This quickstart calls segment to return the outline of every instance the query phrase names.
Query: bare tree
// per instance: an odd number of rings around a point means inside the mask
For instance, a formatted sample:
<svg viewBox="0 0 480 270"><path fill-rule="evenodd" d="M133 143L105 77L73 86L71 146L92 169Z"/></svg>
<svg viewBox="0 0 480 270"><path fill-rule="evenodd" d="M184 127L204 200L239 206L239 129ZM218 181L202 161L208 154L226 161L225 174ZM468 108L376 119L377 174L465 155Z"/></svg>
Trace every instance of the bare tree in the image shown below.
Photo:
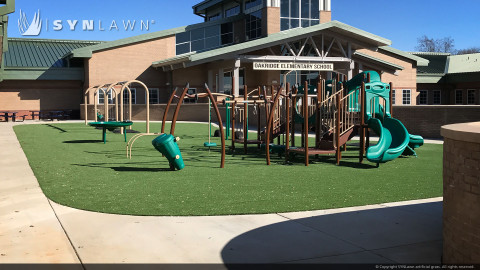
<svg viewBox="0 0 480 270"><path fill-rule="evenodd" d="M454 54L455 52L455 48L454 41L451 37L447 37L439 39L429 38L428 36L424 35L423 36L417 39L417 43L416 50L423 52L433 52L450 53Z"/></svg>
<svg viewBox="0 0 480 270"><path fill-rule="evenodd" d="M423 35L423 36L417 39L417 43L416 50L417 50L421 52L436 52L436 43L434 39L431 39L426 36L426 35Z"/></svg>
<svg viewBox="0 0 480 270"><path fill-rule="evenodd" d="M480 53L480 47L470 47L470 48L458 50L457 54L460 55L465 54Z"/></svg>

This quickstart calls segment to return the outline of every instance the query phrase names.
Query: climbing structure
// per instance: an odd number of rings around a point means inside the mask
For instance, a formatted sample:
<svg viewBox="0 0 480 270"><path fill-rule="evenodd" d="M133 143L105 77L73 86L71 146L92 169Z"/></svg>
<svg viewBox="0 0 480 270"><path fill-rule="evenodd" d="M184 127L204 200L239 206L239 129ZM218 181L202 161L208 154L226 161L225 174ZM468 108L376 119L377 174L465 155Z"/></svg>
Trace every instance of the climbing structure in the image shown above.
<svg viewBox="0 0 480 270"><path fill-rule="evenodd" d="M328 81L320 79L316 88L305 83L302 87L287 87L285 95L279 92L274 99L267 126L267 164L270 164L269 142L280 133L284 132L286 136L285 145L285 157L287 161L290 153L301 154L305 156L305 166L309 166L309 156L315 155L335 154L337 164L339 164L342 156L342 150L346 151L346 143L356 134L360 135L360 141L359 161L363 161L366 145L366 156L368 160L377 164L393 160L402 154L407 155L416 155L414 148L423 145L423 137L414 135L410 135L402 123L392 117L391 108L391 93L392 85L381 82L379 74L371 70L359 74L351 80L344 83L338 83L336 79ZM274 113L280 106L279 100L285 99L285 125L276 129L273 124ZM379 137L379 142L375 145L369 147L369 138L368 129L372 129ZM302 125L301 136L301 146L295 146L295 129L297 125ZM314 141L313 145L308 141L310 129L315 129Z"/></svg>

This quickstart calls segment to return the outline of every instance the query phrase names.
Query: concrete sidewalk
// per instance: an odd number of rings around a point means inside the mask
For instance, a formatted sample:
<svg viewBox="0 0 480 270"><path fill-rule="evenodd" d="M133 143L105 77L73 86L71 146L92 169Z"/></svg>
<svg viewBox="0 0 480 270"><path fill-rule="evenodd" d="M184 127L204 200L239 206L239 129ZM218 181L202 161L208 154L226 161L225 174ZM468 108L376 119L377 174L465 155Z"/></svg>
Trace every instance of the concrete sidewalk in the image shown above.
<svg viewBox="0 0 480 270"><path fill-rule="evenodd" d="M255 215L199 217L153 217L127 216L97 213L74 209L51 202L44 196L12 129L13 124L1 123L0 128L0 187L0 263L187 263L371 263L375 264L398 263L414 263L437 264L441 262L442 242L442 198L350 208L291 213Z"/></svg>

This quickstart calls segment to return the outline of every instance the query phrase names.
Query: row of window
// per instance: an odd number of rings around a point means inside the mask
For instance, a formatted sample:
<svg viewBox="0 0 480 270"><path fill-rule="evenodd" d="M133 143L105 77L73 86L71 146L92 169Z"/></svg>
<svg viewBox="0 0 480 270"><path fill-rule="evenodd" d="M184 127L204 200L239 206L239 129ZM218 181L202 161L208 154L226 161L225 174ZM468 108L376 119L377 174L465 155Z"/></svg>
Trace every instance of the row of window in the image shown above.
<svg viewBox="0 0 480 270"><path fill-rule="evenodd" d="M429 91L425 90L420 90L419 92L417 105L428 105L429 103L428 99ZM411 90L407 89L402 89L402 105L411 105ZM472 105L476 104L476 89L467 89L467 105ZM434 90L429 92L433 94L432 103L434 105L441 105L442 100L441 99L441 90ZM464 104L464 90L459 89L455 91L455 104L459 105ZM392 95L393 96L392 101L393 104L396 104L395 99L395 90L393 90Z"/></svg>
<svg viewBox="0 0 480 270"><path fill-rule="evenodd" d="M233 31L233 23L229 22L231 23L226 23L197 29L176 34L176 54L178 55L195 51L201 51L218 48L218 47L229 44L232 44L234 40Z"/></svg>
<svg viewBox="0 0 480 270"><path fill-rule="evenodd" d="M319 24L319 0L281 0L280 7L281 11L281 31L299 27L307 27Z"/></svg>
<svg viewBox="0 0 480 270"><path fill-rule="evenodd" d="M238 13L239 15L241 10L240 5L237 5L233 7L225 10L223 18L226 18L238 15ZM262 5L262 0L247 0L245 3L245 10L247 10ZM207 21L213 21L217 20L222 19L222 15L221 13L218 13L208 16Z"/></svg>
<svg viewBox="0 0 480 270"><path fill-rule="evenodd" d="M475 91L477 90L472 89L468 89L467 92L467 103L468 105L472 105L476 104ZM464 90L460 90L460 89L455 91L455 104L463 104L463 96Z"/></svg>
<svg viewBox="0 0 480 270"><path fill-rule="evenodd" d="M160 103L159 90L158 88L150 88L148 89L149 93L149 103L152 104L158 104ZM130 88L132 96L132 104L136 104L137 103L137 99L136 88ZM104 104L105 100L103 91L99 91L98 94L98 104ZM128 91L124 91L123 94L123 103L128 105L129 101L129 96ZM113 92L111 89L107 94L108 98L108 102L109 104L113 104L114 100L113 99ZM145 97L146 99L146 95L145 93ZM102 89L105 90L107 89Z"/></svg>

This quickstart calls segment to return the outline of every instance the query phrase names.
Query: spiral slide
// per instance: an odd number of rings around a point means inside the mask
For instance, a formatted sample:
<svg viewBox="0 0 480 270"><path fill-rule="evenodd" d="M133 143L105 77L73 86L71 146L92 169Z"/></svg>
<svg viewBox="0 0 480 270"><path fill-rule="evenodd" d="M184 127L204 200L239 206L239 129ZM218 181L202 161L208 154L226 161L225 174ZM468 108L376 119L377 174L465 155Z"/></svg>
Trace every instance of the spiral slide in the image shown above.
<svg viewBox="0 0 480 270"><path fill-rule="evenodd" d="M410 141L410 137L408 132L404 125L398 119L392 118L385 118L383 122L376 118L371 118L368 123L368 125L375 133L379 135L379 140L377 144L368 148L366 153L367 161L378 163L383 163L394 159L400 156L404 152Z"/></svg>

